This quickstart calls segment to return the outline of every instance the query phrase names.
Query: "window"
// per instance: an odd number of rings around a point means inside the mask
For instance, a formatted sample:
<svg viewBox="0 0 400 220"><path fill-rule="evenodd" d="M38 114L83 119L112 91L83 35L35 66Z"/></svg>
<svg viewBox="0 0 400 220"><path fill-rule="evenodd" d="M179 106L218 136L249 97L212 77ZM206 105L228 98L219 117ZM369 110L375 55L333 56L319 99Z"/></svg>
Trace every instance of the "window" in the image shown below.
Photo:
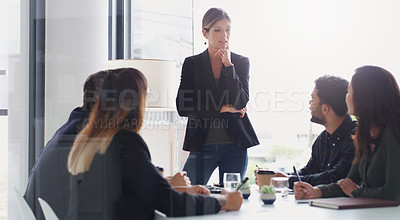
<svg viewBox="0 0 400 220"><path fill-rule="evenodd" d="M184 58L193 54L193 20L192 1L182 0L161 1L153 0L122 1L118 0L111 0L111 22L109 44L109 59L159 59L172 61L176 63L175 81L179 83L181 68ZM146 113L145 122L141 131L142 135L149 147L152 157L153 164L164 168L166 175L173 174L181 169L188 153L181 151L185 128L185 119L178 116L176 112L175 108L161 110L150 109ZM175 96L176 93L168 91L169 95Z"/></svg>

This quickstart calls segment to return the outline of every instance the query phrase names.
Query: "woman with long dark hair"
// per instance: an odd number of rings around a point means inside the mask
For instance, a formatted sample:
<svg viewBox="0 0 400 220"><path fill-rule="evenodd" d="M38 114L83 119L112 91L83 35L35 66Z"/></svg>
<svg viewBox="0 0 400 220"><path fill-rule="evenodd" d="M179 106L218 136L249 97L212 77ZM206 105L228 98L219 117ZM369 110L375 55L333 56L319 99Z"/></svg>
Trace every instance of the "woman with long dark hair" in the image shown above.
<svg viewBox="0 0 400 220"><path fill-rule="evenodd" d="M400 94L399 87L393 75L388 71L382 68L374 66L364 66L357 69L352 78L347 96L346 101L350 114L355 115L358 121L358 125L354 139L356 150L356 155L351 170L346 178L335 183L313 187L306 183L296 183L294 188L296 199L305 199L323 197L331 197L344 196L355 197L376 198L389 200L400 201L400 109Z"/></svg>
<svg viewBox="0 0 400 220"><path fill-rule="evenodd" d="M153 219L155 208L169 216L199 215L217 212L221 209L236 210L240 208L242 200L240 192L228 193L217 198L199 195L191 195L175 191L160 174L156 167L151 162L149 150L145 142L138 133L143 123L147 86L146 79L140 71L130 68L125 68L110 71L103 84L99 97L89 118L88 124L77 136L68 158L68 170L72 174L68 214L68 219Z"/></svg>

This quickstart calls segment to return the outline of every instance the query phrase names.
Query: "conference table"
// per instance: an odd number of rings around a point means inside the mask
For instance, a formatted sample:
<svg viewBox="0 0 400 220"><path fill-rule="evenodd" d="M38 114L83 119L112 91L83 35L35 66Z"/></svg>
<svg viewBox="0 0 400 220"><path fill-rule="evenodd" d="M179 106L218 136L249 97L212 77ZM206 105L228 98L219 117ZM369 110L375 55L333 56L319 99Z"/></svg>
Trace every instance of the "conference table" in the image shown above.
<svg viewBox="0 0 400 220"><path fill-rule="evenodd" d="M400 206L396 207L371 208L336 210L311 206L305 201L296 201L293 194L285 197L278 193L276 195L277 198L273 205L264 205L262 201L259 198L259 193L256 186L252 186L250 198L243 201L242 208L238 211L221 211L217 214L213 215L183 217L164 217L160 215L156 215L157 220L179 219L184 220L199 220L203 219L212 220L259 220L277 220L281 219L302 220L345 220L349 219L354 220L400 220Z"/></svg>

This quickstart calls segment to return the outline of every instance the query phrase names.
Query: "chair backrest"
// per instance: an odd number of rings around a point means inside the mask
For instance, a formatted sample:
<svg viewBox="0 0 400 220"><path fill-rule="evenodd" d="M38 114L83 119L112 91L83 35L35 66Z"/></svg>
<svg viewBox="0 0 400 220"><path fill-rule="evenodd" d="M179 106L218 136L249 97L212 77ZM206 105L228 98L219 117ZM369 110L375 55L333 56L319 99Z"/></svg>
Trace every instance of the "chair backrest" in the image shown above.
<svg viewBox="0 0 400 220"><path fill-rule="evenodd" d="M31 209L23 197L21 191L20 193L19 189L12 185L11 184L11 189L17 204L21 219L28 220L36 220L36 219Z"/></svg>
<svg viewBox="0 0 400 220"><path fill-rule="evenodd" d="M44 215L46 220L59 220L59 219L49 204L44 200L39 197L38 200L42 209Z"/></svg>

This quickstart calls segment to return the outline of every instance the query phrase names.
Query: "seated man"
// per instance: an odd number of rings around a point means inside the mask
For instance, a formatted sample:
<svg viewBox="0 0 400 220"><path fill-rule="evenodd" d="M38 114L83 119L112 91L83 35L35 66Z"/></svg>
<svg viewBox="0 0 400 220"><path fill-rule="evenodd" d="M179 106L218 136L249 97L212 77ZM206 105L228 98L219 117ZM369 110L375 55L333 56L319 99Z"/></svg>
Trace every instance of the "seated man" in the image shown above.
<svg viewBox="0 0 400 220"><path fill-rule="evenodd" d="M315 87L311 95L310 105L311 115L311 121L322 125L326 128L317 138L313 144L311 157L306 166L299 170L298 172L302 181L307 182L314 186L321 184L326 184L335 182L346 177L352 164L355 149L351 135L354 134L357 125L347 113L347 106L345 100L348 87L348 81L338 77L325 75L319 78L315 82ZM293 189L293 184L299 180L294 173L287 174L278 172L276 176L289 176L289 188Z"/></svg>
<svg viewBox="0 0 400 220"><path fill-rule="evenodd" d="M90 112L94 106L95 102L104 80L107 75L108 71L101 71L94 74L90 75L84 84L84 89L83 106L75 108L71 113L67 122L59 128L43 150L32 169L24 197L38 220L44 218L43 214L37 199L40 197L49 203L59 218L64 219L68 205L69 199L69 179L70 175L67 169L67 157L77 134L85 125ZM188 178L183 172L179 172L171 177L167 177L167 181L179 191L194 194L198 194L209 195L209 191L203 187L199 186L191 186Z"/></svg>
<svg viewBox="0 0 400 220"><path fill-rule="evenodd" d="M84 89L83 106L75 108L71 113L66 123L59 128L44 148L31 171L26 191L24 196L28 204L33 211L37 219L45 219L37 199L40 197L49 203L52 208L60 219L64 219L68 204L69 186L69 175L67 168L67 160L68 154L74 142L77 133L85 126L85 122L89 114L93 107L99 91L107 74L107 71L102 71L89 76L84 85Z"/></svg>

